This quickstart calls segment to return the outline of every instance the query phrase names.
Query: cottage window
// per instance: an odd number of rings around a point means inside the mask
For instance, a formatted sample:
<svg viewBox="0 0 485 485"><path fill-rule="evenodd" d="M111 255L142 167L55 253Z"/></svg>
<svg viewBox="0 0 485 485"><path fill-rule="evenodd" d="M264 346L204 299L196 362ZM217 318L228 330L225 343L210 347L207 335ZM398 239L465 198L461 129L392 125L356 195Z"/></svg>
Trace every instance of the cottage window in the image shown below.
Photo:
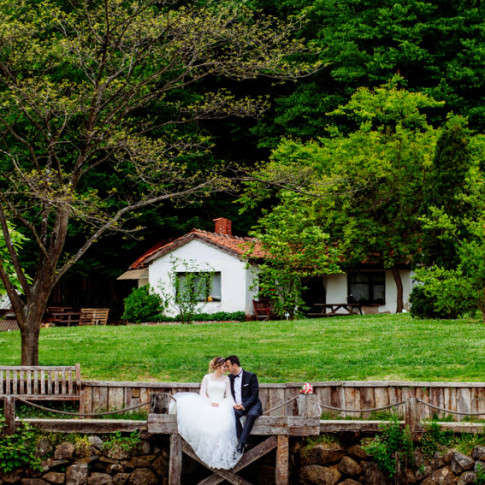
<svg viewBox="0 0 485 485"><path fill-rule="evenodd" d="M182 298L187 298L187 291L194 292L198 301L221 301L221 272L199 272L195 273L179 272L177 273L176 296L177 302Z"/></svg>
<svg viewBox="0 0 485 485"><path fill-rule="evenodd" d="M349 273L348 278L348 291L349 299L364 304L385 304L385 271L374 271L372 272L359 272Z"/></svg>

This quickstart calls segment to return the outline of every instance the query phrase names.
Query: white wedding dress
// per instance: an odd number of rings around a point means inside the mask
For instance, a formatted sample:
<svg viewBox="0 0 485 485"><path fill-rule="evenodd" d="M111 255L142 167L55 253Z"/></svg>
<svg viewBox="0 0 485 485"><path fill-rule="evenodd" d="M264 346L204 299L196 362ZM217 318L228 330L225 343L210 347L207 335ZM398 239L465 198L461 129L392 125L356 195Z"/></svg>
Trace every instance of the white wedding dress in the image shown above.
<svg viewBox="0 0 485 485"><path fill-rule="evenodd" d="M203 377L200 394L188 392L174 394L176 402L172 401L169 413L177 412L178 432L192 448L196 455L205 463L212 468L219 469L232 469L242 456L236 452L237 442L235 416L233 407L234 403L230 389L230 383L228 377L221 379L215 378L213 374L209 374ZM211 403L218 403L217 407Z"/></svg>

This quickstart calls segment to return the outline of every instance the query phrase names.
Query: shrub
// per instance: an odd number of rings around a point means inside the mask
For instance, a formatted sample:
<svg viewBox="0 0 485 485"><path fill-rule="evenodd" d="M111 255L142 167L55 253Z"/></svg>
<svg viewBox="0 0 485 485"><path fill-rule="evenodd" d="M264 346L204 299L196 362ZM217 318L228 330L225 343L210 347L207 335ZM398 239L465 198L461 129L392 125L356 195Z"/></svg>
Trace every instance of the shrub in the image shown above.
<svg viewBox="0 0 485 485"><path fill-rule="evenodd" d="M423 286L418 286L413 288L412 292L409 299L411 306L411 315L416 318L425 319L440 319L440 314L434 310L435 302L435 297L432 295L428 295L425 290Z"/></svg>
<svg viewBox="0 0 485 485"><path fill-rule="evenodd" d="M27 468L38 471L40 470L41 459L36 456L36 446L37 432L27 424L19 424L15 433L11 435L6 435L5 430L5 420L4 416L0 415L0 472L7 473L14 470L22 468Z"/></svg>
<svg viewBox="0 0 485 485"><path fill-rule="evenodd" d="M451 445L454 439L453 431L442 431L438 423L433 421L425 426L425 431L420 440L420 445L425 457L429 459L439 450Z"/></svg>
<svg viewBox="0 0 485 485"><path fill-rule="evenodd" d="M194 321L245 321L246 317L245 313L243 311L231 312L224 312L220 312L210 313L203 313L195 314L193 318Z"/></svg>
<svg viewBox="0 0 485 485"><path fill-rule="evenodd" d="M410 297L410 301L412 305L411 314L416 317L423 318L455 319L468 313L474 308L473 297L473 287L470 281L462 274L460 270L448 270L434 266L436 267L416 270L416 280L422 282L422 286L418 286L414 288Z"/></svg>
<svg viewBox="0 0 485 485"><path fill-rule="evenodd" d="M125 308L122 318L133 322L138 323L149 321L158 321L158 316L163 310L165 306L163 300L159 295L152 292L148 284L139 288L135 288L129 296L123 300Z"/></svg>
<svg viewBox="0 0 485 485"><path fill-rule="evenodd" d="M392 416L389 423L384 423L379 426L382 431L381 435L367 441L363 448L366 453L371 456L381 470L392 479L396 473L397 467L397 460L404 464L412 463L413 459L413 443L408 427L401 429L397 416Z"/></svg>

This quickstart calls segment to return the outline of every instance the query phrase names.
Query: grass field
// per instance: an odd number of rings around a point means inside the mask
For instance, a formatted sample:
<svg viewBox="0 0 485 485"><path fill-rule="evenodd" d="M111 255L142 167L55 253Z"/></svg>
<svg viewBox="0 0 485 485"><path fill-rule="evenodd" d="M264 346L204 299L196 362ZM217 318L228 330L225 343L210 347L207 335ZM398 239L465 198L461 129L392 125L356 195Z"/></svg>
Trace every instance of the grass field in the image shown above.
<svg viewBox="0 0 485 485"><path fill-rule="evenodd" d="M190 325L142 325L94 327L63 327L42 329L40 344L40 364L45 365L67 365L80 362L84 379L179 382L198 382L206 371L209 360L214 356L237 354L248 369L256 372L261 382L278 382L347 380L481 381L485 381L485 326L478 320L427 321L414 320L408 314L394 315L343 317L294 321L225 323ZM20 332L2 332L0 336L0 365L18 365L20 358Z"/></svg>

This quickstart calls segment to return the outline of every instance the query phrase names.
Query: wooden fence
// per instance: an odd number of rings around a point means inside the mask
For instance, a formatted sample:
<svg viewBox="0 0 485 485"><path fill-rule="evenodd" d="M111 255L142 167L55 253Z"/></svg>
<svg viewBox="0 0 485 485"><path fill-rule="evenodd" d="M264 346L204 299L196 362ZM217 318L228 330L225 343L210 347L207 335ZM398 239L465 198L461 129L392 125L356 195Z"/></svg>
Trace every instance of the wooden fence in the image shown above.
<svg viewBox="0 0 485 485"><path fill-rule="evenodd" d="M368 410L389 406L414 398L437 407L460 413L484 413L480 418L485 420L485 382L460 383L438 382L347 381L313 382L314 391L319 397L323 412L335 415L368 419L372 415ZM81 404L81 411L85 413L116 410L135 406L144 402L148 402L153 392L164 392L172 394L182 391L198 392L199 384L193 383L155 383L82 381ZM281 403L289 400L297 395L303 383L292 383L276 384L260 383L260 396L264 409L270 409ZM426 419L436 414L440 419L449 414L421 404L418 409L420 419ZM293 400L291 403L272 412L271 416L296 416L296 404ZM401 405L396 407L397 414L404 415L404 407ZM465 415L454 415L457 421L463 420ZM334 408L346 410L338 413L328 408ZM148 404L143 410L149 411Z"/></svg>

